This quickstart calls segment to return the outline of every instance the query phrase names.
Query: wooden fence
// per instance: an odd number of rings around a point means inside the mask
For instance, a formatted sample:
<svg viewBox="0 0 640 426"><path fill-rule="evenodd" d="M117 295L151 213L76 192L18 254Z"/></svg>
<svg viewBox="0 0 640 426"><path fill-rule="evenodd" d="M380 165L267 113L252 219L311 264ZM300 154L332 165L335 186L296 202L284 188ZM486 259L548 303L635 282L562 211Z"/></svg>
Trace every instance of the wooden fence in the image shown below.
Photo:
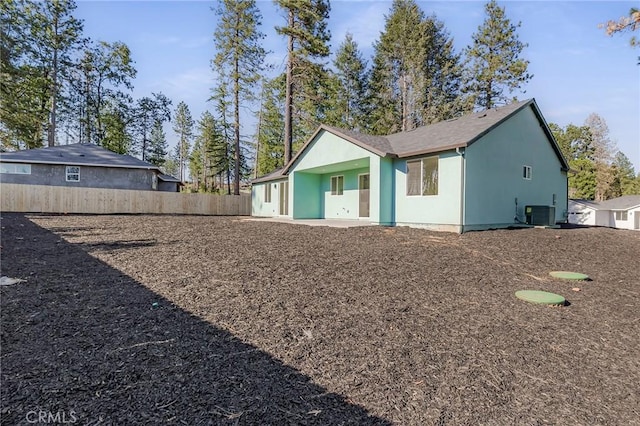
<svg viewBox="0 0 640 426"><path fill-rule="evenodd" d="M251 215L251 197L248 193L236 196L205 194L198 194L111 189L31 185L0 183L0 208L1 212L108 214L184 214L207 215Z"/></svg>

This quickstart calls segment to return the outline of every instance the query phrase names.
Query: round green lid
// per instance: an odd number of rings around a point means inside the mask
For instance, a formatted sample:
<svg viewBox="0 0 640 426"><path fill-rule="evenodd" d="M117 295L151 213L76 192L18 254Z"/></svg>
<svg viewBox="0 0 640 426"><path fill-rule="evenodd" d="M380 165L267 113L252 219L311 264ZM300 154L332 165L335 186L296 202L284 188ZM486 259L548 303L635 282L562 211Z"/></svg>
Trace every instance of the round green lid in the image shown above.
<svg viewBox="0 0 640 426"><path fill-rule="evenodd" d="M588 275L576 272L564 271L553 271L549 273L552 276L558 278L570 280L585 280L589 279Z"/></svg>
<svg viewBox="0 0 640 426"><path fill-rule="evenodd" d="M520 290L515 293L516 297L523 300L533 303L541 304L554 305L565 305L565 298L557 294L552 293L543 291L531 290Z"/></svg>

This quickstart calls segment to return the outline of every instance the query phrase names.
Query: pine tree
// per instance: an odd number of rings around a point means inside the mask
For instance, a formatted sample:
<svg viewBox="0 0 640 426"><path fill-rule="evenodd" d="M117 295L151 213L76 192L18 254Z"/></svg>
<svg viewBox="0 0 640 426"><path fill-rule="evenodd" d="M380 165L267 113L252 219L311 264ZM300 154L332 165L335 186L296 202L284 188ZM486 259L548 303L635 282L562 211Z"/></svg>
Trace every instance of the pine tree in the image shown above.
<svg viewBox="0 0 640 426"><path fill-rule="evenodd" d="M468 66L467 85L466 89L477 107L484 109L494 108L497 104L510 102L509 95L515 91L520 89L533 77L526 72L530 61L522 59L520 55L528 45L521 42L516 32L522 23L515 25L506 17L505 8L500 8L495 0L491 1L485 5L486 19L473 36L473 45L465 49Z"/></svg>
<svg viewBox="0 0 640 426"><path fill-rule="evenodd" d="M377 134L385 134L414 129L418 123L417 116L425 91L425 65L427 42L424 22L425 16L414 0L394 0L389 14L386 18L385 27L378 42L374 45L375 52L370 86L372 95L371 130Z"/></svg>
<svg viewBox="0 0 640 426"><path fill-rule="evenodd" d="M100 141L100 145L104 148L119 154L127 154L131 151L132 139L129 123L130 112L129 112L126 104L122 104L112 100L106 103L101 114L104 132L104 136Z"/></svg>
<svg viewBox="0 0 640 426"><path fill-rule="evenodd" d="M204 159L203 145L200 138L196 136L194 144L188 159L189 171L191 177L192 189L195 192L201 192L203 189L204 180L201 178L204 171L203 163Z"/></svg>
<svg viewBox="0 0 640 426"><path fill-rule="evenodd" d="M264 83L262 105L261 105L257 138L258 144L256 163L256 175L259 176L265 175L275 170L284 166L284 136L283 132L284 126L284 102L285 80L283 76Z"/></svg>
<svg viewBox="0 0 640 426"><path fill-rule="evenodd" d="M202 176L201 178L205 191L212 192L215 188L215 177L221 173L227 159L222 157L226 151L223 140L217 128L217 124L214 117L209 111L205 111L198 122L198 138L202 147Z"/></svg>
<svg viewBox="0 0 640 426"><path fill-rule="evenodd" d="M178 161L178 168L179 174L178 178L183 182L185 179L186 164L189 156L191 140L193 136L193 120L189 109L185 102L181 101L177 106L174 116L174 122L173 129L178 137L178 141L176 147L176 157Z"/></svg>
<svg viewBox="0 0 640 426"><path fill-rule="evenodd" d="M339 123L337 125L348 129L361 131L365 128L366 108L367 82L367 64L351 34L347 33L345 39L338 49L334 62L338 83L336 105L335 112L338 118Z"/></svg>
<svg viewBox="0 0 640 426"><path fill-rule="evenodd" d="M77 106L77 113L82 124L81 141L100 144L104 136L103 110L108 103L132 104L131 96L123 90L131 91L133 87L131 80L135 77L136 73L128 46L120 42L110 43L102 41L86 49L80 64L80 72L74 84L79 94L79 100Z"/></svg>
<svg viewBox="0 0 640 426"><path fill-rule="evenodd" d="M168 145L162 123L159 119L154 124L151 131L147 161L159 167L163 167L165 165L168 152Z"/></svg>
<svg viewBox="0 0 640 426"><path fill-rule="evenodd" d="M321 66L313 62L314 59L326 57L330 53L328 43L330 39L330 34L327 28L330 6L328 0L275 0L276 4L286 12L287 22L286 26L276 27L278 34L287 36L287 53L284 112L284 144L285 162L289 162L292 157L294 145L293 120L300 101L296 101L296 91L300 89L304 77L310 84L310 78L318 77Z"/></svg>
<svg viewBox="0 0 640 426"><path fill-rule="evenodd" d="M370 120L369 125L371 133L382 134L410 130L416 127L451 118L468 109L461 98L462 69L460 63L460 55L455 53L452 40L444 26L435 16L426 17L414 0L394 0L390 13L386 19L385 28L376 44L370 83Z"/></svg>
<svg viewBox="0 0 640 426"><path fill-rule="evenodd" d="M425 67L425 91L420 118L420 125L426 125L458 116L465 112L469 112L472 108L461 96L463 69L461 63L461 55L456 53L454 49L453 40L442 22L434 16L430 16L423 22L426 28L427 40Z"/></svg>
<svg viewBox="0 0 640 426"><path fill-rule="evenodd" d="M636 177L633 165L627 156L623 152L619 151L615 154L612 164L612 183L606 198L615 198L624 195L631 195L636 194Z"/></svg>
<svg viewBox="0 0 640 426"><path fill-rule="evenodd" d="M596 180L595 165L593 158L594 152L591 130L586 126L580 127L570 124L563 128L554 123L550 123L549 127L563 154L568 163L571 170L568 177L569 195L572 198L594 199L595 195Z"/></svg>
<svg viewBox="0 0 640 426"><path fill-rule="evenodd" d="M159 122L162 127L162 123L170 120L171 116L170 106L173 102L161 93L152 93L152 97L145 97L138 99L133 113L134 131L137 137L138 148L143 161L147 161L151 154L150 137L150 132ZM156 156L156 160L160 157Z"/></svg>
<svg viewBox="0 0 640 426"><path fill-rule="evenodd" d="M232 122L234 143L234 194L239 196L242 163L241 158L242 153L240 111L241 105L254 99L254 89L259 79L266 53L260 43L264 36L258 29L261 23L261 16L254 0L222 0L216 12L219 18L219 22L214 35L216 48L218 52L213 62L221 84L231 87L233 118Z"/></svg>

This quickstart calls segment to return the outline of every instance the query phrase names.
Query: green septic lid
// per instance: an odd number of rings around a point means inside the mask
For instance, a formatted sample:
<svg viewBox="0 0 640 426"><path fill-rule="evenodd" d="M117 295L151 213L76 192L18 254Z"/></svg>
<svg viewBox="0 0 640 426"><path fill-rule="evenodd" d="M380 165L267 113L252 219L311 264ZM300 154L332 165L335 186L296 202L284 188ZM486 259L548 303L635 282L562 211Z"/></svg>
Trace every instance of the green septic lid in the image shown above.
<svg viewBox="0 0 640 426"><path fill-rule="evenodd" d="M553 277L570 280L585 280L589 279L588 275L580 273L575 272L563 271L553 271L549 273Z"/></svg>
<svg viewBox="0 0 640 426"><path fill-rule="evenodd" d="M520 290L515 293L516 297L523 300L533 303L541 304L554 305L565 305L565 298L557 294L542 291L530 290Z"/></svg>

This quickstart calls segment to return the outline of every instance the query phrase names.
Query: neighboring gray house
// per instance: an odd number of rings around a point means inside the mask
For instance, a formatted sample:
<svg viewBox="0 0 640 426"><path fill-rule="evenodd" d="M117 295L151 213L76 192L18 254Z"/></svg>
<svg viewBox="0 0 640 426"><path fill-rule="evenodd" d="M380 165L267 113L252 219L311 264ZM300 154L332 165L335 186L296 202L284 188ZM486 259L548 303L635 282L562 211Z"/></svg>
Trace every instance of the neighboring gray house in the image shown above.
<svg viewBox="0 0 640 426"><path fill-rule="evenodd" d="M575 224L597 226L602 226L626 229L640 230L640 195L627 195L620 197L604 201L599 203L594 201L587 200L573 199L569 200L568 208L569 212L569 222Z"/></svg>
<svg viewBox="0 0 640 426"><path fill-rule="evenodd" d="M121 155L92 144L73 144L67 145L10 152L0 154L0 182L7 183L60 186L139 190L151 190L177 192L182 184L178 179L165 174L156 166L128 155Z"/></svg>

